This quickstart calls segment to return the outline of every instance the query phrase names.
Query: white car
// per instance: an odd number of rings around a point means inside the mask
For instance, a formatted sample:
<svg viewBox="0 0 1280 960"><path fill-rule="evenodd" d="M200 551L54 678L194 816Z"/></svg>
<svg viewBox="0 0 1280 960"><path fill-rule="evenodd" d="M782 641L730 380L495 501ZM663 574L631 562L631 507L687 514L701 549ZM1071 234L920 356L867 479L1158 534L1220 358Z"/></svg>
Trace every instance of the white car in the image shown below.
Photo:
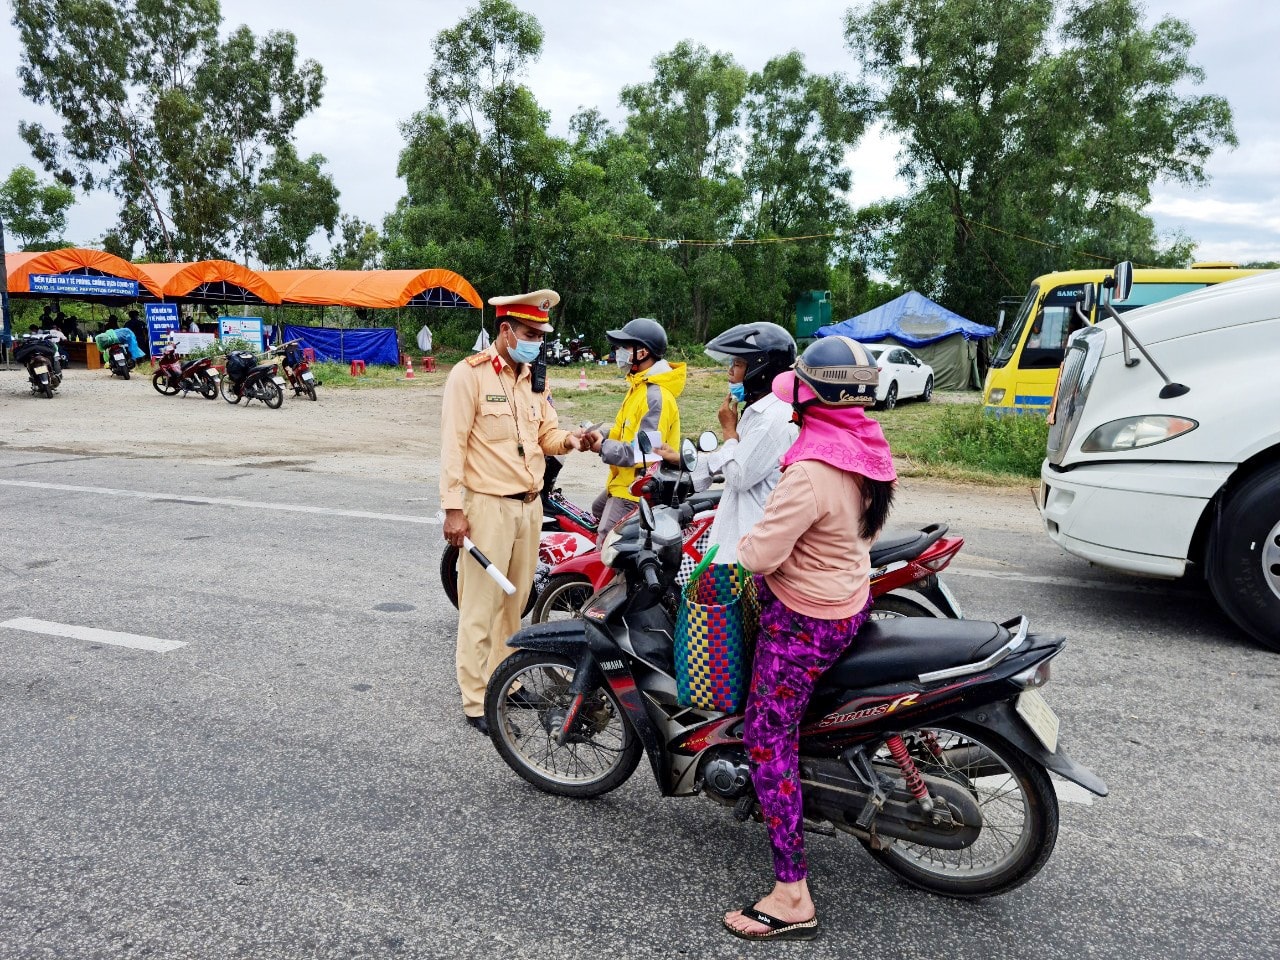
<svg viewBox="0 0 1280 960"><path fill-rule="evenodd" d="M930 400L934 386L933 368L919 359L906 348L891 344L862 344L876 359L881 372L876 394L876 408L881 409L893 409L899 400L916 397L923 401Z"/></svg>

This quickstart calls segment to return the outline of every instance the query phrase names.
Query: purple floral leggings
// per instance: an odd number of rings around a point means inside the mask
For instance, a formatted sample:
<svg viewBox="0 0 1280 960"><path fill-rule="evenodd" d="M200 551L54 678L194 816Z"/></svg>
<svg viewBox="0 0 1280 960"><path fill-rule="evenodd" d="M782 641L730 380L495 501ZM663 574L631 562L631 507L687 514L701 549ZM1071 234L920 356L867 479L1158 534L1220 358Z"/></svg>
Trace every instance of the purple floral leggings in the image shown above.
<svg viewBox="0 0 1280 960"><path fill-rule="evenodd" d="M841 656L867 618L872 601L858 614L842 620L824 620L795 613L772 594L762 577L755 577L761 609L752 680L745 712L744 741L750 758L752 777L772 847L776 880L793 883L807 877L803 835L803 809L798 767L799 727L818 678Z"/></svg>

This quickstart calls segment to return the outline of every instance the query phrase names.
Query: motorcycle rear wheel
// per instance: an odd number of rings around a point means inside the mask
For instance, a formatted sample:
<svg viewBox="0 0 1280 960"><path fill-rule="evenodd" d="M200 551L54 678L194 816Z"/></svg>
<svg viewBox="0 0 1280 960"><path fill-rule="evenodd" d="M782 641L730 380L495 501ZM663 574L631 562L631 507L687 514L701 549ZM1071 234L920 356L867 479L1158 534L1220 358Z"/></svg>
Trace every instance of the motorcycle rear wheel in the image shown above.
<svg viewBox="0 0 1280 960"><path fill-rule="evenodd" d="M199 387L199 391L202 396L207 399L216 399L219 392L219 383L210 377L204 376L200 378Z"/></svg>
<svg viewBox="0 0 1280 960"><path fill-rule="evenodd" d="M41 391L46 399L53 399L53 388L51 384L41 384Z"/></svg>
<svg viewBox="0 0 1280 960"><path fill-rule="evenodd" d="M440 562L440 574L441 584L448 600L454 608L458 609L458 596L457 573L461 550L446 543ZM538 596L532 588L520 617L528 616L538 600Z"/></svg>
<svg viewBox="0 0 1280 960"><path fill-rule="evenodd" d="M911 746L910 753L920 772L967 785L984 815L980 835L971 846L958 850L945 850L898 840L886 849L874 850L866 840L861 841L873 858L908 884L938 894L960 899L980 899L1006 893L1032 878L1045 865L1056 843L1059 821L1058 799L1048 773L992 731L975 724L956 721L945 726L922 728L903 736ZM921 735L932 732L944 752L938 759L925 748ZM886 748L882 748L876 762L895 767Z"/></svg>
<svg viewBox="0 0 1280 960"><path fill-rule="evenodd" d="M161 394L167 396L172 396L177 394L180 388L174 385L168 375L161 372L156 372L152 378L152 386Z"/></svg>
<svg viewBox="0 0 1280 960"><path fill-rule="evenodd" d="M224 378L221 382L220 387L220 391L224 400L230 404L234 405L239 403L242 397L240 391L232 381L228 378Z"/></svg>
<svg viewBox="0 0 1280 960"><path fill-rule="evenodd" d="M317 401L317 396L314 384L310 383L306 383L306 391L307 395L312 402Z"/></svg>
<svg viewBox="0 0 1280 960"><path fill-rule="evenodd" d="M279 386L273 381L267 380L258 385L261 392L260 397L269 409L278 409L283 403L284 399L283 392Z"/></svg>
<svg viewBox="0 0 1280 960"><path fill-rule="evenodd" d="M875 599L869 618L873 620L881 620L905 617L932 617L936 615L923 605L909 599L891 594L887 594Z"/></svg>
<svg viewBox="0 0 1280 960"><path fill-rule="evenodd" d="M590 798L603 795L624 783L636 769L643 751L640 741L610 689L602 685L586 694L565 744L561 746L556 739L575 696L568 691L575 674L574 662L565 656L524 650L511 656L496 670L488 685L484 710L494 744L504 761L521 777L545 793L576 798Z"/></svg>
<svg viewBox="0 0 1280 960"><path fill-rule="evenodd" d="M591 583L586 577L572 574L553 576L544 587L533 608L532 623L544 623L554 619L581 619L583 605L595 593Z"/></svg>

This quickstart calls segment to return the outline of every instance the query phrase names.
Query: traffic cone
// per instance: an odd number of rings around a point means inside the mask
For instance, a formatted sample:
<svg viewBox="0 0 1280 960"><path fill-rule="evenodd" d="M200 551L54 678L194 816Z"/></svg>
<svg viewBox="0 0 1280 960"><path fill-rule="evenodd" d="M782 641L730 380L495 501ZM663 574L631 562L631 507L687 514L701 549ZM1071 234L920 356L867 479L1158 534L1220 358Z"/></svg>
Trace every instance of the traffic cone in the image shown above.
<svg viewBox="0 0 1280 960"><path fill-rule="evenodd" d="M411 356L406 354L406 370L405 379L415 379L415 374L413 368Z"/></svg>
<svg viewBox="0 0 1280 960"><path fill-rule="evenodd" d="M588 388L588 383L585 371L585 366L580 369L580 374L578 384L578 388L581 390Z"/></svg>

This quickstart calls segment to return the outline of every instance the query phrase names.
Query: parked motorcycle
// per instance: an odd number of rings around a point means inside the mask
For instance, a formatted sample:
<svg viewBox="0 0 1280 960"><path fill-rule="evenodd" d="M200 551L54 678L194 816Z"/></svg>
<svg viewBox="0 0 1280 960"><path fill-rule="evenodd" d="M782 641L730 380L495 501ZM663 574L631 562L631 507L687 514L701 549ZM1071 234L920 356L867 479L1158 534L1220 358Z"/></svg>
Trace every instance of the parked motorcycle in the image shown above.
<svg viewBox="0 0 1280 960"><path fill-rule="evenodd" d="M157 371L152 375L152 386L162 395L173 396L181 392L184 396L189 392L196 392L209 400L218 397L220 376L214 366L212 356L185 361L177 354L177 344L169 343L162 350Z"/></svg>
<svg viewBox="0 0 1280 960"><path fill-rule="evenodd" d="M288 385L292 387L295 396L306 395L312 402L317 400L316 388L322 384L315 377L310 364L299 345L300 340L293 340L280 345L273 349L272 353L283 357L283 371Z"/></svg>
<svg viewBox="0 0 1280 960"><path fill-rule="evenodd" d="M13 356L16 361L24 365L28 373L30 388L33 395L42 395L52 400L54 391L58 389L62 380L62 367L59 360L59 349L53 337L38 334L26 334L14 347Z"/></svg>
<svg viewBox="0 0 1280 960"><path fill-rule="evenodd" d="M871 591L875 601L872 619L908 616L962 618L960 606L939 575L964 545L962 537L947 537L948 525L936 523L908 533L883 535L870 550ZM682 586L707 549L720 491L693 492L693 483L688 471L658 463L633 485L632 493L654 502L674 506L687 501L692 505L693 519L683 530L682 566L677 579ZM578 617L589 598L613 579L614 571L603 562L600 550L591 550L569 558L552 568L533 608L533 622ZM705 433L698 443L703 451L715 449L715 435Z"/></svg>
<svg viewBox="0 0 1280 960"><path fill-rule="evenodd" d="M586 336L580 333L576 333L571 337L567 338L559 337L547 343L545 353L547 362L562 365L569 365L580 362L587 363L595 363L597 359L597 353L590 344Z"/></svg>
<svg viewBox="0 0 1280 960"><path fill-rule="evenodd" d="M1024 616L1002 623L906 618L867 622L848 651L821 677L800 730L799 766L806 822L854 836L875 860L909 884L941 895L973 899L1002 894L1031 879L1049 859L1059 830L1058 802L1049 771L1104 797L1108 788L1096 774L1071 760L1059 746L1060 722L1040 692L1065 641L1032 633ZM531 625L508 640L517 651L496 670L487 687L485 714L496 750L517 774L546 793L577 798L597 797L623 784L646 754L663 796L704 795L732 808L737 820L759 819L740 713L726 715L679 704L673 666L674 616L670 605L690 507L653 507L642 501L636 514L610 533L602 553L619 576L592 597L581 620Z"/></svg>
<svg viewBox="0 0 1280 960"><path fill-rule="evenodd" d="M234 351L227 355L225 369L227 374L221 379L220 388L224 400L231 404L237 404L242 400L260 400L270 408L277 409L282 405L285 380L277 375L277 364L258 363L258 355L248 351Z"/></svg>

